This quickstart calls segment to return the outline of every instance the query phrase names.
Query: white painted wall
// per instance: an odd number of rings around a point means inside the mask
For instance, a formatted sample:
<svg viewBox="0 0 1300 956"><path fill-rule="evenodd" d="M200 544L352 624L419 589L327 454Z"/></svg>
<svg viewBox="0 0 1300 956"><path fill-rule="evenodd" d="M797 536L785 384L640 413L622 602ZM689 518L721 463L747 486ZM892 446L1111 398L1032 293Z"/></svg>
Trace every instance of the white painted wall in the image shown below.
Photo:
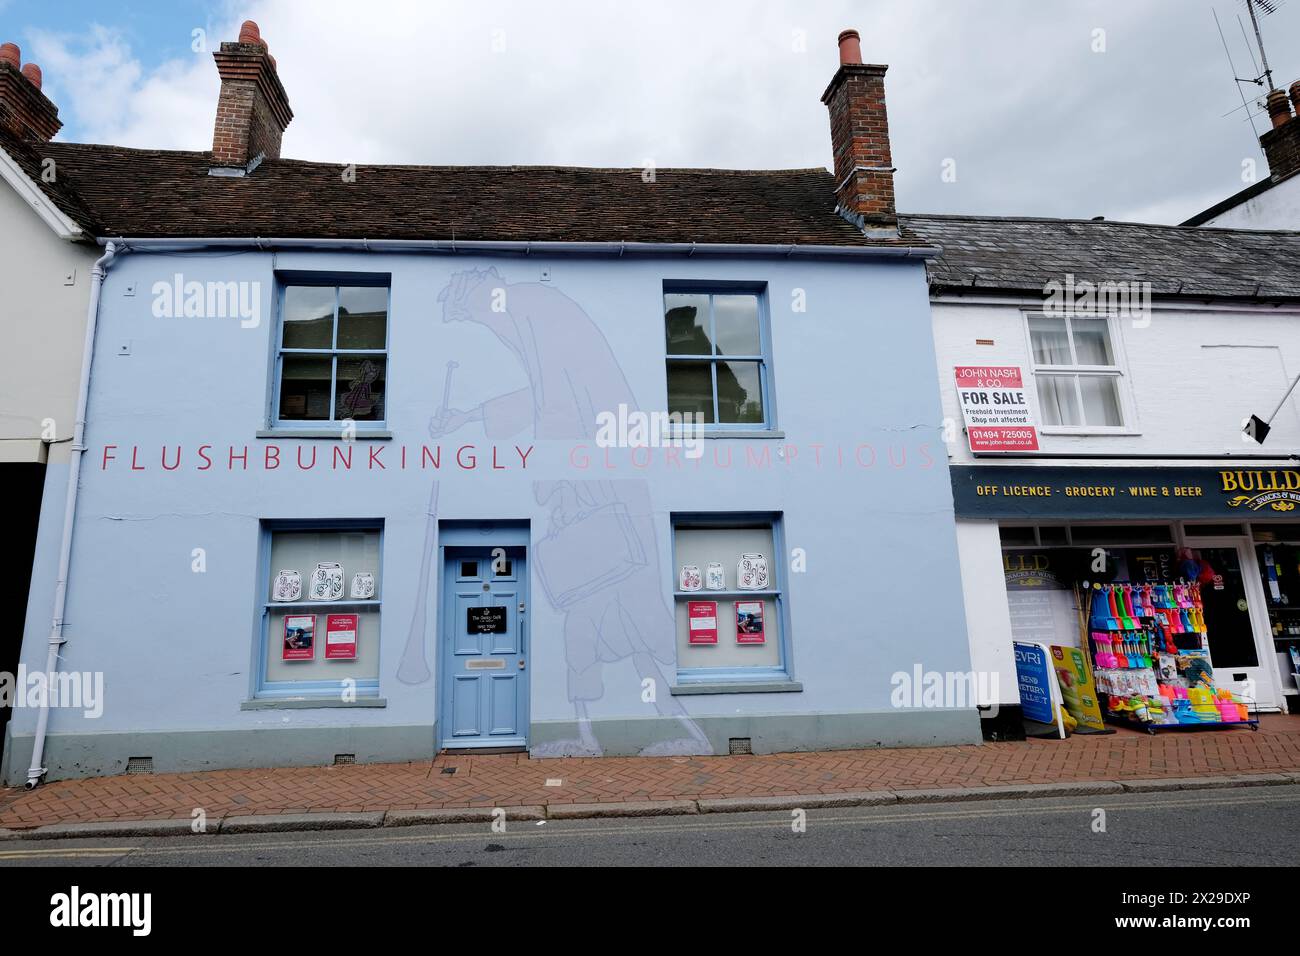
<svg viewBox="0 0 1300 956"><path fill-rule="evenodd" d="M956 524L958 553L961 570L972 670L978 674L984 672L997 675L998 704L1019 705L1008 600L1005 587L998 522L994 521L957 519Z"/></svg>
<svg viewBox="0 0 1300 956"><path fill-rule="evenodd" d="M49 446L49 460L66 461L72 432L84 336L85 320L91 267L100 253L94 245L61 240L5 182L0 182L0 288L0 436L0 463L46 461L47 447L42 441L42 420L54 419L56 438L63 441ZM73 284L66 284L65 277L75 272Z"/></svg>
<svg viewBox="0 0 1300 956"><path fill-rule="evenodd" d="M1209 220L1201 225L1243 229L1282 230L1300 230L1300 175L1295 175Z"/></svg>
<svg viewBox="0 0 1300 956"><path fill-rule="evenodd" d="M932 309L944 415L957 423L956 440L948 446L952 463L973 463L962 427L953 369L960 364L1020 366L1025 371L1031 409L1040 425L1040 452L1061 455L1220 455L1262 452L1260 447L1241 434L1241 425L1252 413L1267 417L1300 367L1300 309L1163 307L1157 304L1147 325L1129 320L1111 320L1112 338L1125 371L1120 385L1127 420L1122 434L1069 434L1044 427L1029 372L1032 362L1025 318L1041 301L968 302L945 298L933 302ZM1265 450L1282 454L1300 453L1300 396L1293 395L1276 417ZM976 340L992 340L993 345L977 345Z"/></svg>

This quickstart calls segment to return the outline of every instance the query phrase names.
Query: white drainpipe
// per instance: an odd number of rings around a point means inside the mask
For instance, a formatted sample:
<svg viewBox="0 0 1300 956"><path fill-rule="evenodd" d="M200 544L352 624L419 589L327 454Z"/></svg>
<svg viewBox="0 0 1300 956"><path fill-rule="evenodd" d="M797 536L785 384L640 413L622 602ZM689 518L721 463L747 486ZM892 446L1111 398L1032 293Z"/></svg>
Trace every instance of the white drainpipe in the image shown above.
<svg viewBox="0 0 1300 956"><path fill-rule="evenodd" d="M96 261L92 269L78 398L68 477L52 622L45 671L47 678L47 690L39 712L31 762L27 774L26 789L33 790L48 772L42 764L50 714L49 699L54 687L58 669L60 648L65 642L63 634L65 608L82 454L84 450L84 432L101 288L108 269L118 250L115 242L107 242L103 256Z"/></svg>

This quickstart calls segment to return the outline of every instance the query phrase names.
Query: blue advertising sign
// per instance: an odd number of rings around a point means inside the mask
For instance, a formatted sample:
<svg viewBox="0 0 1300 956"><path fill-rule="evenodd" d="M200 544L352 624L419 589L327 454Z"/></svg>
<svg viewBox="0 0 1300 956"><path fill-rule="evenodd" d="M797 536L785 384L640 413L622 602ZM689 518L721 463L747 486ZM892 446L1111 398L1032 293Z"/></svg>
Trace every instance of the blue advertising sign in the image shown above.
<svg viewBox="0 0 1300 956"><path fill-rule="evenodd" d="M1025 717L1043 723L1056 724L1056 717L1052 701L1052 686L1056 679L1048 651L1043 645L1020 642L1014 642L1015 663L1022 711Z"/></svg>
<svg viewBox="0 0 1300 956"><path fill-rule="evenodd" d="M1300 468L1244 467L1235 464L1230 468L1162 467L1140 466L1104 467L1045 465L955 465L950 468L955 510L958 517L1041 519L1135 518L1140 519L1191 518L1266 518L1293 514L1300 506Z"/></svg>

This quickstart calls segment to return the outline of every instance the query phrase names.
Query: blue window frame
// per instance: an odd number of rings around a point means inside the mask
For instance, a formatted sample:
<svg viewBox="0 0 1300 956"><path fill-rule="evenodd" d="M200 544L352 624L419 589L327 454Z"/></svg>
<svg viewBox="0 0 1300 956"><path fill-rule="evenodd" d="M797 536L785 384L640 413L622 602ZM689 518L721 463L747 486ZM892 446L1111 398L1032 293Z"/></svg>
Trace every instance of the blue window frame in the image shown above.
<svg viewBox="0 0 1300 956"><path fill-rule="evenodd" d="M356 423L358 430L382 427L386 421L390 297L389 276L287 274L279 276L273 386L269 419L272 426L315 427L332 430L347 420Z"/></svg>
<svg viewBox="0 0 1300 956"><path fill-rule="evenodd" d="M679 682L783 681L792 680L789 612L785 579L783 517L778 513L692 513L672 515L674 613L677 626L677 672ZM689 604L702 601L717 604L716 644L693 644L690 639ZM721 564L724 578L722 589L682 590L680 573L684 565L698 566L702 576L707 576L709 562ZM761 553L766 561L768 582L762 589L742 589L736 577L743 554ZM762 644L741 643L737 604L762 604L761 628L765 639Z"/></svg>
<svg viewBox="0 0 1300 956"><path fill-rule="evenodd" d="M771 377L770 328L765 287L752 284L706 284L693 283L664 283L663 308L666 349L667 411L695 415L706 431L769 430L775 425L774 401Z"/></svg>
<svg viewBox="0 0 1300 956"><path fill-rule="evenodd" d="M339 698L345 690L354 691L359 698L379 696L379 652L382 615L384 522L380 519L292 520L263 520L260 535L253 667L255 698ZM355 660L325 658L328 618L332 613L357 616L357 652ZM286 620L289 616L315 616L313 650L311 659L286 661L282 657ZM308 594L311 576L316 563L342 564L344 592L338 600L310 600ZM292 600L277 600L276 583L282 571L298 572L301 592ZM359 572L371 574L373 597L352 597L352 578Z"/></svg>

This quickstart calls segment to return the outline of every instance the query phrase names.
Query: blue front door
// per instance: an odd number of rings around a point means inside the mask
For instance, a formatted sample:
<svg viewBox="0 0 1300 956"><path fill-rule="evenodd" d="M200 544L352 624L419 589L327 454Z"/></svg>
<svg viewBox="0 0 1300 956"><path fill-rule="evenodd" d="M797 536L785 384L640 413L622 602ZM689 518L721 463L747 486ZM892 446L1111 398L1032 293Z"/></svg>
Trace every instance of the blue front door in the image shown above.
<svg viewBox="0 0 1300 956"><path fill-rule="evenodd" d="M444 548L441 628L441 699L439 729L441 748L526 747L527 741L529 691L526 620L527 573L524 547L475 547Z"/></svg>

